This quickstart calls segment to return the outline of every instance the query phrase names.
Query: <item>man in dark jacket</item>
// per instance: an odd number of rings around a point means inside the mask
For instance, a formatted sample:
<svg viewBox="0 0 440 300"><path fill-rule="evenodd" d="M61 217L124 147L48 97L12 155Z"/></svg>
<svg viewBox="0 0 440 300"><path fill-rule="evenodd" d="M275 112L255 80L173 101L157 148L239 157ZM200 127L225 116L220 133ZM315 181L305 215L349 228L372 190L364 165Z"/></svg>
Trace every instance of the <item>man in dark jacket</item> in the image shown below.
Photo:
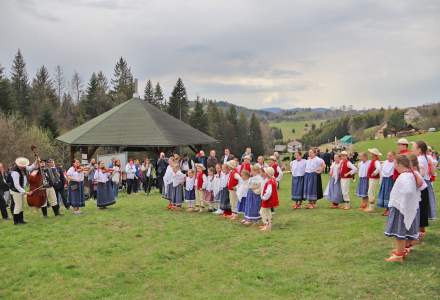
<svg viewBox="0 0 440 300"><path fill-rule="evenodd" d="M156 164L156 169L157 183L157 187L159 190L161 195L162 193L164 183L163 182L163 178L165 174L166 170L168 166L168 163L165 157L165 153L163 152L161 152Z"/></svg>
<svg viewBox="0 0 440 300"><path fill-rule="evenodd" d="M207 166L208 170L210 168L215 168L215 167L218 162L216 155L216 151L215 150L211 150L210 153L209 157L207 159Z"/></svg>

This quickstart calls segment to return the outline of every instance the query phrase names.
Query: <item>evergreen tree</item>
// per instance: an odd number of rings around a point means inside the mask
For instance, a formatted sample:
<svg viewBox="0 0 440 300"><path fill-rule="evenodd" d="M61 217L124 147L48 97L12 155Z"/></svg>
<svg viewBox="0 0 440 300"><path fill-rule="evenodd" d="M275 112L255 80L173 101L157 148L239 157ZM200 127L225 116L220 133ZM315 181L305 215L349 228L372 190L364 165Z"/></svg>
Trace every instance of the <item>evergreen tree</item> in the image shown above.
<svg viewBox="0 0 440 300"><path fill-rule="evenodd" d="M237 124L237 137L238 147L240 151L244 151L245 148L249 146L249 126L247 118L244 112L240 112ZM242 152L237 152L238 155Z"/></svg>
<svg viewBox="0 0 440 300"><path fill-rule="evenodd" d="M69 94L64 94L62 99L62 103L60 109L60 115L59 115L61 123L64 127L64 128L68 129L72 128L75 124L75 116L76 108L73 102L72 96Z"/></svg>
<svg viewBox="0 0 440 300"><path fill-rule="evenodd" d="M13 98L11 96L10 83L9 79L5 76L4 72L4 68L0 65L0 112L6 113L8 114L12 112L15 108L15 106L13 102Z"/></svg>
<svg viewBox="0 0 440 300"><path fill-rule="evenodd" d="M233 154L235 155L239 155L242 150L240 145L238 143L238 128L237 111L235 106L231 105L226 114L226 122L224 122L224 124L223 128L224 132L225 142L228 148L230 148Z"/></svg>
<svg viewBox="0 0 440 300"><path fill-rule="evenodd" d="M19 49L14 59L12 67L11 76L11 89L13 97L17 107L17 111L22 115L27 118L31 116L30 100L29 89L28 75L26 69L26 65L20 49Z"/></svg>
<svg viewBox="0 0 440 300"><path fill-rule="evenodd" d="M65 81L63 71L60 65L57 65L55 69L55 85L57 93L58 101L59 104L63 103L62 102L62 98L64 91L65 85Z"/></svg>
<svg viewBox="0 0 440 300"><path fill-rule="evenodd" d="M167 111L167 104L164 98L162 89L158 81L157 83L154 90L154 102L157 103L158 107L165 111Z"/></svg>
<svg viewBox="0 0 440 300"><path fill-rule="evenodd" d="M113 88L112 93L114 97L117 104L121 103L127 100L132 98L135 91L134 79L130 68L124 58L120 56L120 58L116 64L114 69L114 73L112 81Z"/></svg>
<svg viewBox="0 0 440 300"><path fill-rule="evenodd" d="M89 81L85 97L82 98L80 102L80 108L82 116L84 120L88 120L95 117L104 112L110 109L115 105L111 97L107 94L108 88L108 81L102 71L97 73L99 74L93 73Z"/></svg>
<svg viewBox="0 0 440 300"><path fill-rule="evenodd" d="M388 129L393 131L396 132L397 132L403 129L407 126L404 116L404 112L400 110L396 110L391 113L391 114L388 121Z"/></svg>
<svg viewBox="0 0 440 300"><path fill-rule="evenodd" d="M189 124L193 127L203 132L208 133L209 130L208 125L208 119L206 114L205 113L203 105L199 100L199 98L197 98L194 109L191 114L189 120Z"/></svg>
<svg viewBox="0 0 440 300"><path fill-rule="evenodd" d="M155 103L154 93L152 84L151 80L148 80L144 90L144 100L156 106L157 106L157 103Z"/></svg>
<svg viewBox="0 0 440 300"><path fill-rule="evenodd" d="M168 113L178 119L180 119L186 122L188 119L188 113L189 105L186 90L182 80L179 77L175 86L169 99L168 108Z"/></svg>
<svg viewBox="0 0 440 300"><path fill-rule="evenodd" d="M39 126L44 129L48 131L51 137L54 138L59 135L58 134L58 127L56 121L54 117L53 111L50 105L46 104L43 107L42 112L39 118Z"/></svg>
<svg viewBox="0 0 440 300"><path fill-rule="evenodd" d="M219 109L213 101L209 101L207 105L207 113L209 132L208 130L209 135L213 137L219 141L210 147L213 148L219 153L224 150L227 146L225 143L224 128L224 124L225 120L223 110Z"/></svg>
<svg viewBox="0 0 440 300"><path fill-rule="evenodd" d="M83 91L83 83L81 78L78 72L76 71L75 70L71 80L71 87L74 99L76 104L78 104L81 98Z"/></svg>
<svg viewBox="0 0 440 300"><path fill-rule="evenodd" d="M260 124L260 122L256 116L255 113L253 113L250 120L249 131L250 140L249 145L252 149L253 153L257 156L265 154L264 153L264 148L262 134Z"/></svg>
<svg viewBox="0 0 440 300"><path fill-rule="evenodd" d="M31 102L32 116L37 119L42 110L43 106L47 106L46 109L51 109L52 113L55 114L59 104L53 84L52 80L51 80L47 69L44 65L37 70L36 76L33 80L32 85L31 96Z"/></svg>

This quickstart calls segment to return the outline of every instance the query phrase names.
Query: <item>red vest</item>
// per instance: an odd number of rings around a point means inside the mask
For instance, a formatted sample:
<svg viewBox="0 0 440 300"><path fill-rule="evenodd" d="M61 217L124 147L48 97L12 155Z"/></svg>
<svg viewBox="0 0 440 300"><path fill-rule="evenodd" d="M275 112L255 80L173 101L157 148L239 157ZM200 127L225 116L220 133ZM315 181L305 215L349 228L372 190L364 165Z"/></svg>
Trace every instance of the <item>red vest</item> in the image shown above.
<svg viewBox="0 0 440 300"><path fill-rule="evenodd" d="M369 179L379 179L380 177L380 172L374 176L373 173L376 169L375 164L377 160L378 159L374 159L372 160L371 160L367 173Z"/></svg>
<svg viewBox="0 0 440 300"><path fill-rule="evenodd" d="M203 177L204 173L202 172L197 172L196 176L197 180L197 184L196 186L198 190L202 190L203 184Z"/></svg>
<svg viewBox="0 0 440 300"><path fill-rule="evenodd" d="M275 179L274 178L270 178L265 184L263 190L263 195L264 195L269 185L271 185L272 191L271 195L269 199L264 201L261 201L261 207L265 208L269 208L276 207L279 205L279 202L277 190L277 184Z"/></svg>
<svg viewBox="0 0 440 300"><path fill-rule="evenodd" d="M243 170L243 169L248 171L250 174L251 170L251 165L248 163L242 163L240 167L240 175L241 173Z"/></svg>
<svg viewBox="0 0 440 300"><path fill-rule="evenodd" d="M278 168L278 164L276 163L275 162L272 166L272 167L274 170L274 178L278 178L279 174Z"/></svg>
<svg viewBox="0 0 440 300"><path fill-rule="evenodd" d="M352 170L348 167L348 160L344 160L341 162L340 173L340 178L353 178L353 175L349 174L348 176L344 176Z"/></svg>
<svg viewBox="0 0 440 300"><path fill-rule="evenodd" d="M234 190L234 188L238 185L238 181L239 180L235 179L235 174L237 174L237 172L234 168L229 174L229 177L227 185L228 190Z"/></svg>
<svg viewBox="0 0 440 300"><path fill-rule="evenodd" d="M399 176L399 174L397 170L398 169L394 169L393 176L393 178L392 178L394 182ZM404 151L400 151L399 154L402 155L409 155L410 153L410 151L408 150L402 150Z"/></svg>

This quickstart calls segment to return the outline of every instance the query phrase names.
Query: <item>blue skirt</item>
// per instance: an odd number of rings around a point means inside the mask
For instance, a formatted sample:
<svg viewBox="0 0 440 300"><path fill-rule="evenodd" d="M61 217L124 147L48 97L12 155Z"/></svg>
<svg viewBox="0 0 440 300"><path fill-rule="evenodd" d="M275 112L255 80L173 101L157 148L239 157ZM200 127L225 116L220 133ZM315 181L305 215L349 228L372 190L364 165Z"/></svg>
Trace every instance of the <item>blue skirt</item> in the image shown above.
<svg viewBox="0 0 440 300"><path fill-rule="evenodd" d="M107 181L106 183L98 183L97 186L97 207L106 207L115 204L116 201L115 201L112 183L111 181Z"/></svg>
<svg viewBox="0 0 440 300"><path fill-rule="evenodd" d="M392 177L383 177L382 180L379 191L378 197L378 201L377 206L380 207L384 208L388 208L388 204L390 196L390 194L394 184Z"/></svg>
<svg viewBox="0 0 440 300"><path fill-rule="evenodd" d="M71 204L71 206L76 208L85 206L84 189L84 182L75 182L71 181L69 184L68 189L68 199Z"/></svg>
<svg viewBox="0 0 440 300"><path fill-rule="evenodd" d="M237 209L238 213L244 213L245 211L245 207L247 200L247 198L246 197L242 197L239 201L237 205Z"/></svg>
<svg viewBox="0 0 440 300"><path fill-rule="evenodd" d="M328 184L328 188L326 190L327 194L326 192L325 196L330 202L335 203L339 203L337 204L344 202L342 193L340 181L337 181L335 184L335 180L332 176Z"/></svg>
<svg viewBox="0 0 440 300"><path fill-rule="evenodd" d="M294 201L299 201L304 200L304 176L294 176L292 177L291 192L291 199Z"/></svg>
<svg viewBox="0 0 440 300"><path fill-rule="evenodd" d="M261 206L261 199L260 195L255 194L252 190L249 190L246 197L246 201L244 213L246 219L249 220L257 220L261 219L260 213L259 213Z"/></svg>
<svg viewBox="0 0 440 300"><path fill-rule="evenodd" d="M394 237L400 240L414 240L418 239L419 233L419 215L420 211L417 209L417 214L409 230L407 230L404 224L404 217L396 207L391 207L389 211L388 221L386 227L384 234L389 237Z"/></svg>
<svg viewBox="0 0 440 300"><path fill-rule="evenodd" d="M225 210L231 210L231 208L229 196L229 192L227 188L225 187L219 192L220 204L220 209Z"/></svg>
<svg viewBox="0 0 440 300"><path fill-rule="evenodd" d="M429 204L430 208L429 213L429 219L434 220L432 219L436 219L436 198L431 181L427 180L424 181L427 183L427 187L429 196Z"/></svg>
<svg viewBox="0 0 440 300"><path fill-rule="evenodd" d="M171 201L173 196L173 184L171 183L170 182L167 186L167 191L166 189L165 197L166 199Z"/></svg>
<svg viewBox="0 0 440 300"><path fill-rule="evenodd" d="M369 183L368 177L361 177L360 176L358 185L356 189L356 195L361 198L365 198L368 197L368 193Z"/></svg>
<svg viewBox="0 0 440 300"><path fill-rule="evenodd" d="M317 173L305 173L304 180L304 198L307 200L316 201L318 198L318 191L317 187L318 181Z"/></svg>
<svg viewBox="0 0 440 300"><path fill-rule="evenodd" d="M182 204L183 200L183 186L181 185L179 185L175 187L172 187L172 196L171 200L173 204L174 205L179 206Z"/></svg>
<svg viewBox="0 0 440 300"><path fill-rule="evenodd" d="M189 191L185 189L185 194L184 196L185 202L194 202L195 200L195 190L193 187L193 189Z"/></svg>

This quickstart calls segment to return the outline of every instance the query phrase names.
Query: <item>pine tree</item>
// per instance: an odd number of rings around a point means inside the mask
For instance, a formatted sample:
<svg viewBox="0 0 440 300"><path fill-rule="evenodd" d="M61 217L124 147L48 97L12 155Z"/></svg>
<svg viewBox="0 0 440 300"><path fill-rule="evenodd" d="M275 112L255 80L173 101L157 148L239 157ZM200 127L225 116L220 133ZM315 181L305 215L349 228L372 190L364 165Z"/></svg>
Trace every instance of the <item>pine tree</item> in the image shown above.
<svg viewBox="0 0 440 300"><path fill-rule="evenodd" d="M12 67L11 76L11 89L14 100L17 106L17 110L20 114L26 118L30 117L31 115L29 88L28 75L26 69L26 65L20 49L19 49L14 59Z"/></svg>
<svg viewBox="0 0 440 300"><path fill-rule="evenodd" d="M120 56L120 58L116 64L114 69L114 73L112 81L113 88L112 93L114 96L117 104L121 103L127 100L132 98L135 91L134 79L130 68L124 58Z"/></svg>
<svg viewBox="0 0 440 300"><path fill-rule="evenodd" d="M249 126L248 121L246 115L242 112L241 112L238 119L237 126L237 135L238 147L240 151L244 151L245 148L249 146ZM238 152L237 154L241 153L242 152Z"/></svg>
<svg viewBox="0 0 440 300"><path fill-rule="evenodd" d="M76 104L78 104L81 98L83 91L83 83L80 74L76 71L75 70L71 80L71 87L74 99Z"/></svg>
<svg viewBox="0 0 440 300"><path fill-rule="evenodd" d="M148 80L144 90L144 100L150 103L157 106L157 103L155 103L154 92L153 93L153 88L151 80Z"/></svg>
<svg viewBox="0 0 440 300"><path fill-rule="evenodd" d="M52 109L49 104L44 104L43 107L42 112L39 118L39 126L44 129L48 131L51 137L54 138L58 135L58 127L55 119L53 113Z"/></svg>
<svg viewBox="0 0 440 300"><path fill-rule="evenodd" d="M57 108L59 104L53 82L50 78L47 68L43 65L42 67L37 70L36 76L33 80L32 85L31 98L32 112L34 116L37 116L40 110L41 106L46 104L50 106L54 113Z"/></svg>
<svg viewBox="0 0 440 300"><path fill-rule="evenodd" d="M238 143L238 128L237 111L235 106L231 105L227 112L225 117L227 122L224 122L224 124L223 128L224 132L225 142L228 148L230 148L232 152L234 155L238 155L242 150L239 144Z"/></svg>
<svg viewBox="0 0 440 300"><path fill-rule="evenodd" d="M10 82L8 78L4 75L4 69L0 64L0 112L6 113L8 114L12 112L15 108L15 103L13 102L13 98L11 97Z"/></svg>
<svg viewBox="0 0 440 300"><path fill-rule="evenodd" d="M169 99L168 108L168 113L178 119L182 120L186 122L188 119L188 114L189 104L187 99L187 95L185 87L181 78L178 78L177 82L175 86Z"/></svg>
<svg viewBox="0 0 440 300"><path fill-rule="evenodd" d="M218 143L211 145L211 148L215 149L219 153L224 150L227 146L225 143L224 128L224 124L225 120L223 110L219 109L213 101L209 101L207 105L207 114L209 130L208 132L210 136L211 136L218 140Z"/></svg>
<svg viewBox="0 0 440 300"><path fill-rule="evenodd" d="M62 99L62 103L60 109L60 115L59 115L62 126L67 129L71 129L75 124L75 114L76 108L73 102L72 96L69 94L64 94Z"/></svg>
<svg viewBox="0 0 440 300"><path fill-rule="evenodd" d="M163 91L158 81L157 83L154 90L154 102L157 103L158 107L165 111L167 111L167 104L165 100L164 101Z"/></svg>
<svg viewBox="0 0 440 300"><path fill-rule="evenodd" d="M99 83L98 85L98 80L97 76L95 72L93 72L90 79L87 87L85 96L81 98L80 103L79 102L81 114L85 120L88 120L98 115L96 100L98 93Z"/></svg>
<svg viewBox="0 0 440 300"><path fill-rule="evenodd" d="M249 134L250 138L249 145L252 149L253 153L257 156L265 154L264 153L264 148L262 134L260 124L260 122L256 116L255 113L253 113L250 120L249 130Z"/></svg>
<svg viewBox="0 0 440 300"><path fill-rule="evenodd" d="M206 114L204 110L203 104L199 101L199 98L197 98L194 109L191 114L189 120L189 124L193 127L203 132L208 133L209 130L208 125L208 119Z"/></svg>

